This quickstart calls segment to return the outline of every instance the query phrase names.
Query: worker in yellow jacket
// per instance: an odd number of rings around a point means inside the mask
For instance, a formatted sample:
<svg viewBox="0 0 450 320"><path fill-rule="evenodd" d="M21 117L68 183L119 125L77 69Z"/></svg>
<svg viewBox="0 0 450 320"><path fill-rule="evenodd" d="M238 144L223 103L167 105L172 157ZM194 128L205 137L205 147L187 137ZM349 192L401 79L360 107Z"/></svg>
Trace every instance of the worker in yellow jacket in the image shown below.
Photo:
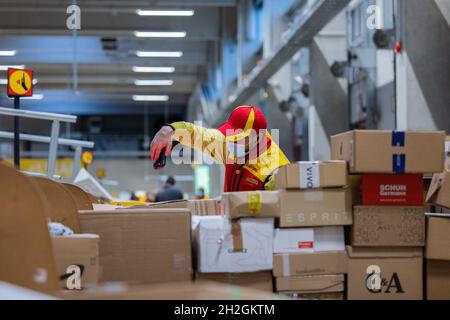
<svg viewBox="0 0 450 320"><path fill-rule="evenodd" d="M264 190L273 190L275 186L273 175L279 167L289 164L289 160L271 137L267 130L267 122L261 110L252 106L242 106L235 109L230 116L227 122L217 129L209 129L187 122L177 122L163 126L154 138L151 144L151 159L155 163L164 150L166 156L170 156L173 141L178 141L183 145L200 151L209 155L218 163L224 164L226 168L224 186L224 192Z"/></svg>

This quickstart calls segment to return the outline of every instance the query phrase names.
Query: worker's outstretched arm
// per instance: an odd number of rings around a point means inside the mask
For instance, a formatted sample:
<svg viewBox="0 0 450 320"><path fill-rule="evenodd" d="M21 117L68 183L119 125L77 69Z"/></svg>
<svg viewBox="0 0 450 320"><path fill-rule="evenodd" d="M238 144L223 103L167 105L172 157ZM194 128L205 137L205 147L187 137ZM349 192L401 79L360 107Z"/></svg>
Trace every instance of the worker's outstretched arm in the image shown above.
<svg viewBox="0 0 450 320"><path fill-rule="evenodd" d="M183 145L198 150L211 156L217 163L225 163L224 157L226 147L224 135L220 131L213 129L209 129L187 122L176 122L169 125L163 126L154 138L151 144L151 158L154 163L157 160L162 150L166 148L165 156L170 156L173 140L180 142Z"/></svg>

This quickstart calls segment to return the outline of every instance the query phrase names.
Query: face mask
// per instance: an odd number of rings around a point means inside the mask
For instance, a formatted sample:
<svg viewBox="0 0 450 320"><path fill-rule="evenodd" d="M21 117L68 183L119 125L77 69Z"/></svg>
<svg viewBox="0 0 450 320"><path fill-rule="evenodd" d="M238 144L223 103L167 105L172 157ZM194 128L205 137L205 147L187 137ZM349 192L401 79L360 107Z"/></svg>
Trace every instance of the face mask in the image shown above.
<svg viewBox="0 0 450 320"><path fill-rule="evenodd" d="M241 144L237 144L230 142L228 142L227 145L227 151L231 154L236 158L243 158L246 156L245 145Z"/></svg>

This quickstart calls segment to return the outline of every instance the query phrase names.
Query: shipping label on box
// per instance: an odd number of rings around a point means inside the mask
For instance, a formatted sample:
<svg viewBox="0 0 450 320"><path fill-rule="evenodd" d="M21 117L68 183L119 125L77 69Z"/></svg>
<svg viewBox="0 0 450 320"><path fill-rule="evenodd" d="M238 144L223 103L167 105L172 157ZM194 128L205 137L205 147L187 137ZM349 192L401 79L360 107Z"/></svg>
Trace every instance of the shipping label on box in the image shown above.
<svg viewBox="0 0 450 320"><path fill-rule="evenodd" d="M444 163L444 150L445 132L411 132L364 130L356 130L331 137L332 155L332 160L344 160L348 162L350 173L393 173L397 174L410 173L437 173L443 171Z"/></svg>
<svg viewBox="0 0 450 320"><path fill-rule="evenodd" d="M339 189L325 189L293 191L280 191L281 210L280 217L280 227L284 228L295 227L335 226L352 225L352 194L349 188L341 188Z"/></svg>
<svg viewBox="0 0 450 320"><path fill-rule="evenodd" d="M348 247L349 258L347 284L348 300L419 300L423 299L423 257L422 250L418 248L362 248Z"/></svg>
<svg viewBox="0 0 450 320"><path fill-rule="evenodd" d="M344 228L342 227L320 227L316 228L275 229L274 246L274 253L307 253L337 251L345 251Z"/></svg>
<svg viewBox="0 0 450 320"><path fill-rule="evenodd" d="M344 292L344 275L317 275L315 276L306 276L284 277L279 277L275 279L276 287L276 292L288 292L311 293Z"/></svg>
<svg viewBox="0 0 450 320"><path fill-rule="evenodd" d="M240 192L224 193L222 196L222 202L223 214L233 219L245 217L278 217L280 210L280 199L279 192L275 191L252 191L250 192Z"/></svg>
<svg viewBox="0 0 450 320"><path fill-rule="evenodd" d="M353 224L351 228L351 242L353 246L378 247L382 246L386 247L390 246L395 247L417 247L425 245L425 207L410 207L388 206L355 206L354 211Z"/></svg>
<svg viewBox="0 0 450 320"><path fill-rule="evenodd" d="M368 175L362 175L362 205L368 206L373 205L386 205L409 206L424 206L423 176L411 174L405 175L380 174L378 175L370 174Z"/></svg>
<svg viewBox="0 0 450 320"><path fill-rule="evenodd" d="M343 274L347 274L347 265L348 263L347 252L345 251L309 253L296 253L274 254L273 269L273 273L274 277L289 277L293 276L316 275Z"/></svg>
<svg viewBox="0 0 450 320"><path fill-rule="evenodd" d="M336 187L344 187L347 183L347 164L343 161L329 161L325 162L300 162L282 167L278 171L275 177L277 189L310 189Z"/></svg>
<svg viewBox="0 0 450 320"><path fill-rule="evenodd" d="M427 259L442 260L450 261L450 214L434 214L430 213L432 214L427 214L427 236L426 243L425 256Z"/></svg>
<svg viewBox="0 0 450 320"><path fill-rule="evenodd" d="M242 250L235 251L235 241L232 229L232 224L230 220L221 216L212 217L196 217L200 220L196 227L195 236L197 260L198 262L197 268L198 272L207 273L257 272L258 271L271 270L273 265L273 245L274 219L268 218L255 219L251 218L239 220L241 234Z"/></svg>
<svg viewBox="0 0 450 320"><path fill-rule="evenodd" d="M52 237L52 243L56 266L60 281L61 288L72 290L79 290L88 286L97 285L99 278L99 236L92 234L76 234L69 236L56 236Z"/></svg>

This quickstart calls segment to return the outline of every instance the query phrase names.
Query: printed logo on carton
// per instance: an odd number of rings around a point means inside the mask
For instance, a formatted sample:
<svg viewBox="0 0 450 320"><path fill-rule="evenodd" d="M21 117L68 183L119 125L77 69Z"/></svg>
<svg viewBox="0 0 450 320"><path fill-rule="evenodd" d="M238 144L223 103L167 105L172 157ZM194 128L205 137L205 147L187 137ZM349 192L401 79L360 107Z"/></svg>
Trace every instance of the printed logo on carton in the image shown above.
<svg viewBox="0 0 450 320"><path fill-rule="evenodd" d="M379 194L381 196L401 196L406 197L407 193L407 185L403 184L394 185L390 184L382 184L380 185Z"/></svg>
<svg viewBox="0 0 450 320"><path fill-rule="evenodd" d="M404 292L399 278L398 273L395 272L387 278L382 276L381 268L376 265L370 265L367 269L366 287L368 291L374 294L384 293L387 294L393 293L396 294L403 294Z"/></svg>

